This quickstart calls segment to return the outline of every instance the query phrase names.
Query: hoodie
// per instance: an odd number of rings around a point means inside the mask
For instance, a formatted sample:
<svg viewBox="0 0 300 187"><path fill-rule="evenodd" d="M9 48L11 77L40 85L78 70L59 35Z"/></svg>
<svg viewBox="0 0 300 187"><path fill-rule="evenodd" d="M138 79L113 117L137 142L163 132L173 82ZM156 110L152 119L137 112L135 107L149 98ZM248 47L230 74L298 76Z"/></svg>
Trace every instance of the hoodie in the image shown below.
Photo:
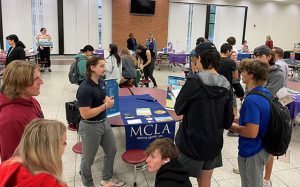
<svg viewBox="0 0 300 187"><path fill-rule="evenodd" d="M18 98L11 100L6 96L0 93L0 154L2 162L9 159L14 153L16 148L18 145L26 125L34 119L38 118L42 118L44 117L39 104L37 100L32 97L29 100L21 98Z"/></svg>
<svg viewBox="0 0 300 187"><path fill-rule="evenodd" d="M231 127L234 117L232 107L232 93L230 90L230 85L227 79L221 75L205 72L201 72L197 74L189 75L176 100L175 107L175 111L177 115L183 115L183 119L176 136L175 142L181 152L185 155L195 160L202 161L207 161L216 158L221 152L223 145L223 130Z"/></svg>
<svg viewBox="0 0 300 187"><path fill-rule="evenodd" d="M78 79L79 81L83 81L85 79L86 67L86 63L88 59L88 58L85 54L81 53L78 54L74 56L74 57L77 63L78 73Z"/></svg>
<svg viewBox="0 0 300 187"><path fill-rule="evenodd" d="M159 170L156 175L155 183L155 187L192 187L192 185L189 179L189 172L184 169L177 159L175 159L163 165Z"/></svg>
<svg viewBox="0 0 300 187"><path fill-rule="evenodd" d="M267 89L274 95L282 88L283 88L285 83L284 82L284 76L283 72L280 67L280 66L275 64L271 66L270 67L270 68L268 80L266 86Z"/></svg>
<svg viewBox="0 0 300 187"><path fill-rule="evenodd" d="M45 186L52 187L63 187L65 186L57 182L55 178L51 175L46 173L41 173L34 175L25 168L21 163L17 162L11 164L6 161L0 165L0 187L8 187L12 186L17 187L26 187L24 186L37 187Z"/></svg>
<svg viewBox="0 0 300 187"><path fill-rule="evenodd" d="M18 43L17 41L15 48L11 47L9 49L7 53L6 61L5 66L6 66L10 63L15 60L26 60L26 55L24 50L25 46L20 40Z"/></svg>

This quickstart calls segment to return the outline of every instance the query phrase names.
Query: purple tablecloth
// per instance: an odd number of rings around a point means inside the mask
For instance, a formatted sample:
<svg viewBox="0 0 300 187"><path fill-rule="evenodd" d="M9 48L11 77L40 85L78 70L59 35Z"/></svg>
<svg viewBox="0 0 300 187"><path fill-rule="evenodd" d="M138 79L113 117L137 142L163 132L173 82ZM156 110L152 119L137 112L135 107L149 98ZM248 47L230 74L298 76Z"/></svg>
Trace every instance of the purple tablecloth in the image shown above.
<svg viewBox="0 0 300 187"><path fill-rule="evenodd" d="M292 96L294 100L294 102L289 104L288 107L290 111L291 117L293 119L298 115L296 114L300 113L300 94L292 94Z"/></svg>
<svg viewBox="0 0 300 187"><path fill-rule="evenodd" d="M187 62L187 58L188 54L183 54L185 53L181 54L173 53L169 53L169 63L185 63Z"/></svg>
<svg viewBox="0 0 300 187"><path fill-rule="evenodd" d="M104 50L102 49L96 49L95 52L96 55L100 57L103 57L104 59Z"/></svg>

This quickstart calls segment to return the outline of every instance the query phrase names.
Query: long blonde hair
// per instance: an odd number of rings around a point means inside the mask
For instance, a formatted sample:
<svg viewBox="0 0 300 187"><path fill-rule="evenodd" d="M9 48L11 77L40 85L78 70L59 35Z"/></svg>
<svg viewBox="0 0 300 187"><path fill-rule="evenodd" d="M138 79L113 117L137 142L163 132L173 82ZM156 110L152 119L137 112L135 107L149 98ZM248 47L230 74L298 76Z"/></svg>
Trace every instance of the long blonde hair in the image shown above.
<svg viewBox="0 0 300 187"><path fill-rule="evenodd" d="M127 56L130 60L131 58L132 63L136 66L137 65L137 61L136 60L131 54L128 48L123 48L121 51L121 57L125 58L124 57L126 58Z"/></svg>
<svg viewBox="0 0 300 187"><path fill-rule="evenodd" d="M34 73L36 69L40 69L38 65L32 62L26 61L16 60L12 62L7 66L3 75L3 79L2 84L0 89L0 93L1 93L7 96L10 100L20 97L24 92L26 88L34 84Z"/></svg>
<svg viewBox="0 0 300 187"><path fill-rule="evenodd" d="M19 145L16 151L14 156L15 160L19 159L23 166L29 170L33 174L43 173L47 173L53 176L58 182L62 184L66 184L62 179L62 161L60 153L61 145L63 136L66 132L66 126L61 122L54 120L40 119L36 119L31 122L27 125L23 134ZM11 160L14 161L14 159Z"/></svg>

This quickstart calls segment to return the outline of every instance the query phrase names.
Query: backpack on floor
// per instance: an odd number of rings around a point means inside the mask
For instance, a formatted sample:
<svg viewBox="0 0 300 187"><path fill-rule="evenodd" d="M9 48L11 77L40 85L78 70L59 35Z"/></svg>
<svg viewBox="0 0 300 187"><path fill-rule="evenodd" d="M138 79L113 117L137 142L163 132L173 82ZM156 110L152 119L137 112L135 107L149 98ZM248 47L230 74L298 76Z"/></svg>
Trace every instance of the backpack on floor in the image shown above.
<svg viewBox="0 0 300 187"><path fill-rule="evenodd" d="M292 126L290 113L287 107L282 105L279 101L277 97L271 98L263 92L257 91L253 91L248 94L248 95L255 94L260 95L267 99L269 101L270 105L271 114L268 125L267 130L264 137L263 138L263 146L265 150L269 153L274 156L281 156L285 154L288 148L291 138L292 130Z"/></svg>
<svg viewBox="0 0 300 187"><path fill-rule="evenodd" d="M68 73L69 80L71 84L78 84L79 80L78 69L77 65L77 61L76 61L73 63L72 64L70 68L69 75Z"/></svg>
<svg viewBox="0 0 300 187"><path fill-rule="evenodd" d="M77 126L75 127L79 127L79 123L81 119L78 105L78 101L75 100L71 102L67 102L65 103L66 117L68 124L71 124Z"/></svg>

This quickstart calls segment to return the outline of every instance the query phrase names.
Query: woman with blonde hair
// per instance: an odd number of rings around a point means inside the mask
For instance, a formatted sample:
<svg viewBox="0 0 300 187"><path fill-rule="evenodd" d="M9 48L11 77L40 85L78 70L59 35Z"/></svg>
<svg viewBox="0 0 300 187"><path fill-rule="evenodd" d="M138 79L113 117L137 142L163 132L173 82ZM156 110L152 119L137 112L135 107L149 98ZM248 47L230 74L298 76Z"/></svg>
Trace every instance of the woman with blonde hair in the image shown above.
<svg viewBox="0 0 300 187"><path fill-rule="evenodd" d="M24 132L19 145L13 157L0 165L0 186L43 186L60 187L67 186L62 177L62 160L61 158L67 145L66 140L66 126L61 122L54 120L36 119L27 125Z"/></svg>
<svg viewBox="0 0 300 187"><path fill-rule="evenodd" d="M7 66L3 76L3 80L0 89L0 150L1 162L3 162L11 157L19 143L25 127L28 123L34 119L39 118L44 118L40 105L34 97L40 95L40 87L43 82L41 78L40 69L38 65L32 62L26 61L13 61Z"/></svg>
<svg viewBox="0 0 300 187"><path fill-rule="evenodd" d="M269 47L271 49L273 49L273 40L272 40L270 35L268 35L267 34L266 39L265 45Z"/></svg>
<svg viewBox="0 0 300 187"><path fill-rule="evenodd" d="M133 56L130 53L129 49L125 48L121 51L122 70L122 72L121 85L132 84L136 76L135 60Z"/></svg>

